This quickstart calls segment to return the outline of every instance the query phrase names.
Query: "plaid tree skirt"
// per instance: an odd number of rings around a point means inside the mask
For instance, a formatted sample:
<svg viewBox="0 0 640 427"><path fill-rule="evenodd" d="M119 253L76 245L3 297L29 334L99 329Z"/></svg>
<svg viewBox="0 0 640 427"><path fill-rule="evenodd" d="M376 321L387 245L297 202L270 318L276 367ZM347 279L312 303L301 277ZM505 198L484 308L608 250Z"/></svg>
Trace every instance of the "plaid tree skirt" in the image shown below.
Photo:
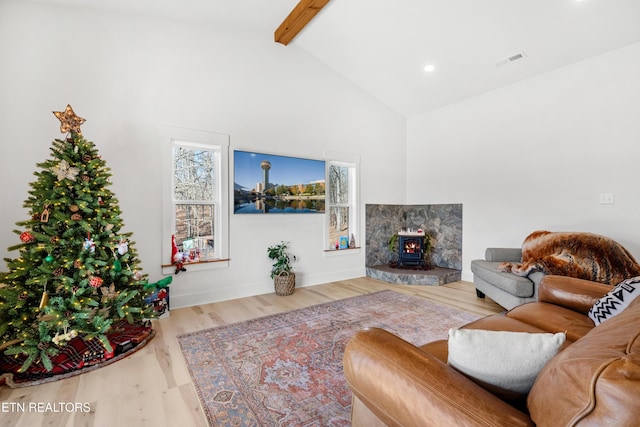
<svg viewBox="0 0 640 427"><path fill-rule="evenodd" d="M126 320L121 320L113 325L107 334L106 334L113 349L112 353L108 352L97 339L85 340L79 336L74 338L61 348L60 352L52 358L53 366L52 371L47 371L41 363L34 363L24 372L18 372L27 356L8 356L0 353L0 385L5 383L11 387L21 387L39 384L64 378L82 373L116 361L134 351L144 346L155 334L149 322L129 324Z"/></svg>

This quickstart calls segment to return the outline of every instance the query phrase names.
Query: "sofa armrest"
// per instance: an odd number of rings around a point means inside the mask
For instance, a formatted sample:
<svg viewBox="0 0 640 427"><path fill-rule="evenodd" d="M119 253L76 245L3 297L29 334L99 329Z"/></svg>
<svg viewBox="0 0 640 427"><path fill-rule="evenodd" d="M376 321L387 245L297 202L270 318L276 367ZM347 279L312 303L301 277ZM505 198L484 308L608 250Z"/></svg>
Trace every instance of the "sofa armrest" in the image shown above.
<svg viewBox="0 0 640 427"><path fill-rule="evenodd" d="M355 396L377 417L389 426L452 426L456 425L475 426L533 426L528 416L503 401L425 351L382 329L371 328L359 332L349 341L344 354L344 372L348 383ZM354 426L358 415L354 413Z"/></svg>
<svg viewBox="0 0 640 427"><path fill-rule="evenodd" d="M522 258L522 252L521 248L487 248L485 251L485 260L492 262L521 262Z"/></svg>
<svg viewBox="0 0 640 427"><path fill-rule="evenodd" d="M612 289L610 285L600 283L587 280L563 276L552 275L548 275L543 277L538 290L538 298L540 302L545 302L565 307L583 314L587 314L596 301Z"/></svg>

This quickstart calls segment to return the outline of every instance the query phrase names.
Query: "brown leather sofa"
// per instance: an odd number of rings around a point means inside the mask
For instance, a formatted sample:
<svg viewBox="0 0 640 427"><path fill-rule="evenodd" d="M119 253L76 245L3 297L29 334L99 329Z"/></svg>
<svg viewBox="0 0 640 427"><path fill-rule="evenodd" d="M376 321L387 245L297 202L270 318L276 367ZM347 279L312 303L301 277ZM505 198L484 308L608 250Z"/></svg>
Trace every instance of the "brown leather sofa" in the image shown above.
<svg viewBox="0 0 640 427"><path fill-rule="evenodd" d="M447 341L436 341L417 347L384 330L373 328L358 332L348 343L344 357L344 373L353 393L352 422L353 427L400 426L550 426L640 426L640 298L635 299L623 312L596 327L587 314L592 305L610 290L609 286L583 280L547 275L540 284L538 301L524 304L504 313L488 316L468 324L463 328L531 332L566 332L566 340L560 352L544 366L527 396L510 395L478 383L447 365Z"/></svg>

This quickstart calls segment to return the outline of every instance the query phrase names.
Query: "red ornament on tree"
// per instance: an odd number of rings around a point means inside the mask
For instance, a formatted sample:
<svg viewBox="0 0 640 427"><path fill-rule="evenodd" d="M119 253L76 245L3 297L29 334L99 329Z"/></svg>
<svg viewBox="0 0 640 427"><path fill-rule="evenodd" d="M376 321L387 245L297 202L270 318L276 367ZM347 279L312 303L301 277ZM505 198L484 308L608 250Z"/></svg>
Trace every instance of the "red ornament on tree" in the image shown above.
<svg viewBox="0 0 640 427"><path fill-rule="evenodd" d="M26 231L20 234L20 240L25 243L29 243L33 241L34 241L34 237L30 232Z"/></svg>
<svg viewBox="0 0 640 427"><path fill-rule="evenodd" d="M95 276L93 278L92 276L89 282L89 285L94 288L98 288L102 286L103 281L104 280L100 278Z"/></svg>

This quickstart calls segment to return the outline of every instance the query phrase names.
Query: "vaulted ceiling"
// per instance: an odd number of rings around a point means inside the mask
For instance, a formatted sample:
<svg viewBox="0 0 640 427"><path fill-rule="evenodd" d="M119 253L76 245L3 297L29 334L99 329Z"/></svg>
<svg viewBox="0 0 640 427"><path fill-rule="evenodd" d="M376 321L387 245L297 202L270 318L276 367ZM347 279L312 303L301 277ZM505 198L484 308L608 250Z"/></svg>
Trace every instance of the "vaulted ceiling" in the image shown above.
<svg viewBox="0 0 640 427"><path fill-rule="evenodd" d="M640 41L640 0L331 0L284 49L304 49L357 84L402 115L409 117L612 50ZM53 3L202 22L249 31L262 32L273 40L273 33L297 4L296 0L34 0L43 3ZM432 65L433 71L425 72L426 65Z"/></svg>

